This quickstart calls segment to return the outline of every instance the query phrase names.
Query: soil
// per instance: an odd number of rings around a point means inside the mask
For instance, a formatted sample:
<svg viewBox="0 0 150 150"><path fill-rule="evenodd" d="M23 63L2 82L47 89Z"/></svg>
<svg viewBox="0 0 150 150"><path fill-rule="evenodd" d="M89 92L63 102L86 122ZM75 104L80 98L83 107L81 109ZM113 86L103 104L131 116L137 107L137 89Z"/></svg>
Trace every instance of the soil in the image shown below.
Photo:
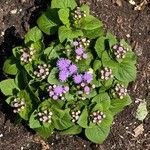
<svg viewBox="0 0 150 150"><path fill-rule="evenodd" d="M88 3L90 6L93 14L101 19L103 22L106 30L111 32L119 38L123 38L127 40L132 46L137 55L138 59L137 70L138 72L136 81L130 85L129 90L131 96L133 100L133 103L117 116L112 127L111 132L109 136L105 142L101 145L95 145L88 141L84 138L80 136L61 136L57 133L50 138L46 140L42 139L31 130L25 126L23 122L16 125L14 120L15 116L10 109L10 107L4 102L5 98L1 93L0 106L0 150L70 150L132 150L150 150L150 114L145 118L143 122L138 121L135 117L135 114L140 101L145 99L147 102L147 107L150 111L150 8L148 5L143 11L134 11L132 6L126 0L122 0L122 7L115 4L110 0L80 0L80 3ZM29 0L0 0L0 62L0 70L2 73L2 67L4 60L11 55L11 49L16 46L21 45L23 37L30 27L36 25L36 20L41 12L45 10L50 2L49 0L37 0L33 1ZM141 124L143 124L145 130L139 136L135 137L134 129L138 127ZM0 81L4 78L3 74L0 75Z"/></svg>

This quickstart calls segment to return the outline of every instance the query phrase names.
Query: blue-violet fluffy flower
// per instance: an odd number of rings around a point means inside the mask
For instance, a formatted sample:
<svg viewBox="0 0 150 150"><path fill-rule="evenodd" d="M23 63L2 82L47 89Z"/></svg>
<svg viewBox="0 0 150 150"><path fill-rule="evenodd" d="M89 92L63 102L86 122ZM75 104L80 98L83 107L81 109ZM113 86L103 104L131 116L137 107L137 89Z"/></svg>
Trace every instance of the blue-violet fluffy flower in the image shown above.
<svg viewBox="0 0 150 150"><path fill-rule="evenodd" d="M68 59L64 58L60 58L57 62L57 68L58 66L59 70L63 70L67 68L68 66L69 68L69 66L71 63L72 62Z"/></svg>
<svg viewBox="0 0 150 150"><path fill-rule="evenodd" d="M78 84L82 82L82 75L74 75L73 77L74 83Z"/></svg>
<svg viewBox="0 0 150 150"><path fill-rule="evenodd" d="M68 69L69 69L69 72L71 75L77 73L77 66L73 64L71 65L70 65Z"/></svg>
<svg viewBox="0 0 150 150"><path fill-rule="evenodd" d="M90 83L92 80L93 79L92 74L91 74L87 72L85 72L85 74L83 76L83 80L88 83Z"/></svg>

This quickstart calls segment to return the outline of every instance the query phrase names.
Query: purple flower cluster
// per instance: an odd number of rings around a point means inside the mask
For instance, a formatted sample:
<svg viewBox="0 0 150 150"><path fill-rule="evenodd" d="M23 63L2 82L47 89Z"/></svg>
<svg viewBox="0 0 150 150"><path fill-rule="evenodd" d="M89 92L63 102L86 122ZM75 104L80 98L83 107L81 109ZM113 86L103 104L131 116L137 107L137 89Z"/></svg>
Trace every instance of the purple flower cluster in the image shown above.
<svg viewBox="0 0 150 150"><path fill-rule="evenodd" d="M124 85L117 84L115 87L115 93L112 95L116 95L121 99L123 99L125 95L126 97L127 93L127 90L124 86Z"/></svg>
<svg viewBox="0 0 150 150"><path fill-rule="evenodd" d="M47 123L45 122L50 123L51 123L52 119L51 121L53 113L52 112L48 110L43 110L45 111L41 111L37 113L39 121L43 123Z"/></svg>
<svg viewBox="0 0 150 150"><path fill-rule="evenodd" d="M81 95L82 95L82 98L84 101L85 97L83 97L84 94L89 94L91 92L91 88L95 88L95 85L90 86L92 85L90 84L93 79L93 77L91 73L87 72L83 73L85 74L77 74L73 76L73 79L74 83L78 85L77 87L78 89L78 94Z"/></svg>
<svg viewBox="0 0 150 150"><path fill-rule="evenodd" d="M22 111L25 107L25 99L23 98L14 98L14 99L11 103L11 107L15 108L14 109L13 112L16 113L18 113Z"/></svg>
<svg viewBox="0 0 150 150"><path fill-rule="evenodd" d="M123 48L125 47L122 46L117 44L113 46L114 53L116 57L116 58L120 59L121 58L125 58L125 57L127 50Z"/></svg>
<svg viewBox="0 0 150 150"><path fill-rule="evenodd" d="M104 118L106 118L106 115L102 112L98 110L98 111L93 112L90 116L91 116L91 118L92 122L96 124L101 123Z"/></svg>
<svg viewBox="0 0 150 150"><path fill-rule="evenodd" d="M87 59L88 56L86 52L85 51L85 47L89 46L90 42L91 41L85 38L79 38L77 39L73 42L73 46L75 47L76 61L77 62L79 61L77 60Z"/></svg>
<svg viewBox="0 0 150 150"><path fill-rule="evenodd" d="M73 117L72 122L77 122L80 116L81 112L80 110L78 111L72 111L71 113L72 119Z"/></svg>
<svg viewBox="0 0 150 150"><path fill-rule="evenodd" d="M66 81L71 75L72 77L72 75L77 73L77 66L71 62L71 60L64 58L60 58L57 62L57 66L59 70L59 80L64 81Z"/></svg>
<svg viewBox="0 0 150 150"><path fill-rule="evenodd" d="M85 11L81 11L79 6L78 8L77 6L77 8L72 15L73 15L73 19L75 20L79 20L84 17L86 17L86 12Z"/></svg>
<svg viewBox="0 0 150 150"><path fill-rule="evenodd" d="M20 60L25 63L28 63L32 61L33 56L35 52L36 51L32 48L29 49L25 48L23 49L21 49L21 53L22 53L20 57Z"/></svg>
<svg viewBox="0 0 150 150"><path fill-rule="evenodd" d="M38 70L34 71L34 75L41 79L45 79L49 74L49 67L51 66L44 64L40 65L38 65L37 69Z"/></svg>
<svg viewBox="0 0 150 150"><path fill-rule="evenodd" d="M101 79L106 80L107 80L113 77L112 72L113 71L109 68L105 67L102 71L101 69Z"/></svg>
<svg viewBox="0 0 150 150"><path fill-rule="evenodd" d="M47 91L49 92L49 97L50 97L54 100L61 100L59 99L63 100L64 100L64 99L63 95L69 91L69 87L68 86L56 85L51 86L53 85L51 85L49 86Z"/></svg>

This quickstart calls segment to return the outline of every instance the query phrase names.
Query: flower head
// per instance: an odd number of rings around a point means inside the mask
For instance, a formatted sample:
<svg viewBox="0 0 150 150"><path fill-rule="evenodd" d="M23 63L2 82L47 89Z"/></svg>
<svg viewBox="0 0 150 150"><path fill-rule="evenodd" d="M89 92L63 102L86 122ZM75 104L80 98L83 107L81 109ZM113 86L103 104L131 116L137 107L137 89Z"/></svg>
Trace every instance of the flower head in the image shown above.
<svg viewBox="0 0 150 150"><path fill-rule="evenodd" d="M75 50L75 51L77 55L81 56L83 54L84 50L82 47L80 47Z"/></svg>
<svg viewBox="0 0 150 150"><path fill-rule="evenodd" d="M54 93L57 95L59 95L63 93L63 88L60 84L58 87L57 85L54 89Z"/></svg>
<svg viewBox="0 0 150 150"><path fill-rule="evenodd" d="M74 41L73 44L73 46L78 46L79 43L76 41Z"/></svg>
<svg viewBox="0 0 150 150"><path fill-rule="evenodd" d="M90 92L90 87L89 86L85 86L84 88L84 92L87 94L91 93Z"/></svg>
<svg viewBox="0 0 150 150"><path fill-rule="evenodd" d="M88 83L90 83L92 80L93 79L92 74L91 74L87 72L85 72L85 74L83 76L83 80Z"/></svg>
<svg viewBox="0 0 150 150"><path fill-rule="evenodd" d="M59 80L64 81L66 81L68 79L69 75L69 71L67 70L63 70L59 72Z"/></svg>
<svg viewBox="0 0 150 150"><path fill-rule="evenodd" d="M74 75L73 78L74 83L79 84L82 82L82 75Z"/></svg>
<svg viewBox="0 0 150 150"><path fill-rule="evenodd" d="M71 63L72 62L68 59L64 58L60 58L57 62L57 68L58 66L59 70L63 70L67 68L68 66L69 68L69 66Z"/></svg>
<svg viewBox="0 0 150 150"><path fill-rule="evenodd" d="M77 66L73 64L71 65L70 65L68 69L70 74L71 75L77 73Z"/></svg>

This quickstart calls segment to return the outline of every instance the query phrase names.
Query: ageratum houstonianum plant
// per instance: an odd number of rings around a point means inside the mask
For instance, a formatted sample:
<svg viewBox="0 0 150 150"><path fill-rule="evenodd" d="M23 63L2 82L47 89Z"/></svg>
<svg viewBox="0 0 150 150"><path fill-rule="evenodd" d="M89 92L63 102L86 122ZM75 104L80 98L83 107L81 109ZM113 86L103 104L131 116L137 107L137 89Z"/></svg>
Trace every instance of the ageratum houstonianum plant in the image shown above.
<svg viewBox="0 0 150 150"><path fill-rule="evenodd" d="M127 87L130 82L135 80L136 76L136 66L135 68L136 58L130 47L125 40L119 40L109 32L103 32L103 23L90 14L89 7L85 5L78 7L74 0L52 0L51 6L47 11L43 13L37 21L37 26L33 28L25 35L24 44L20 46L16 47L12 50L13 54L10 58L5 61L3 69L8 78L0 82L0 88L3 94L7 96L6 102L12 107L13 111L19 115L28 125L42 136L44 137L48 137L56 131L60 131L61 134L73 134L85 133L85 136L91 141L95 143L102 143L108 135L113 121L114 116L124 109L123 108L131 103L131 99L128 93ZM49 40L45 45L44 37L46 33Z"/></svg>

